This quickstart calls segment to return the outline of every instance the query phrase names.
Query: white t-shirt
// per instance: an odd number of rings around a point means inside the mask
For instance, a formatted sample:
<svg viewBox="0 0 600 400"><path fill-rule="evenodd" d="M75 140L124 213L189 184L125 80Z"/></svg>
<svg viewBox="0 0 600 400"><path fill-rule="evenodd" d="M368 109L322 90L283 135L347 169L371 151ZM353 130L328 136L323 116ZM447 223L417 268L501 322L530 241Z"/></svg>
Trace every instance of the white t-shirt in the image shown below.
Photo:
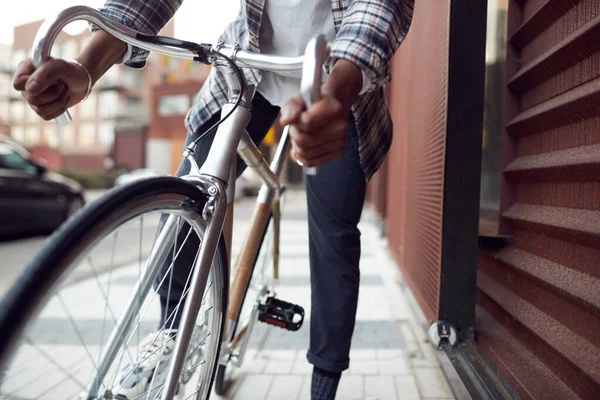
<svg viewBox="0 0 600 400"><path fill-rule="evenodd" d="M331 0L265 0L259 36L260 53L283 56L299 56L304 54L308 41L318 34L323 34L328 42L332 42L336 35ZM263 71L263 77L257 90L272 104L276 106L281 106L292 97L299 93L301 80L301 71L292 73ZM361 94L367 91L370 86L370 81L362 69L363 81ZM128 48L120 63L130 59L132 52L132 46L128 44ZM324 70L323 77L323 83L327 77Z"/></svg>
<svg viewBox="0 0 600 400"><path fill-rule="evenodd" d="M266 0L264 7L259 38L260 53L283 56L299 56L304 54L308 41L318 34L323 34L328 42L334 41L336 35L331 4L331 0ZM272 105L281 106L290 98L299 93L301 78L301 72L281 72L277 73L264 71L258 90Z"/></svg>

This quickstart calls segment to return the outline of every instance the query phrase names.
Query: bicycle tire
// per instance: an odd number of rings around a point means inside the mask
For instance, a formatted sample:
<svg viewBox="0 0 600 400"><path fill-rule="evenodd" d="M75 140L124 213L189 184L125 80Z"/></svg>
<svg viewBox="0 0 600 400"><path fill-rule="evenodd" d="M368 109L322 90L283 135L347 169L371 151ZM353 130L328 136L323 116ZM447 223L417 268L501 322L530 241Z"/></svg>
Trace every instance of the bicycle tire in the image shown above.
<svg viewBox="0 0 600 400"><path fill-rule="evenodd" d="M0 305L0 372L4 372L24 329L42 307L53 289L67 276L70 263L85 246L110 228L116 221L123 220L128 216L155 209L169 201L175 201L186 207L191 207L200 214L207 200L204 194L194 186L178 178L172 177L160 177L141 180L125 186L113 189L98 200L77 212L48 239L46 244L3 298ZM228 297L228 282L227 255L223 238L221 237L216 251L220 266L219 282L215 282L220 295L221 308L216 341L216 349L207 392L210 396L216 372L226 314L225 309Z"/></svg>

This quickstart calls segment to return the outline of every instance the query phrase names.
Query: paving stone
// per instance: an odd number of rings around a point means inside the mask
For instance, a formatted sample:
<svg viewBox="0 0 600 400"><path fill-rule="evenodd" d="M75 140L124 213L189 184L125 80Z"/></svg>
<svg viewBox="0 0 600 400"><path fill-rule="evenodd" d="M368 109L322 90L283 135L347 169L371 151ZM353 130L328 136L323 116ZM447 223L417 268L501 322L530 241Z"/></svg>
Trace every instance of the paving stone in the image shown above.
<svg viewBox="0 0 600 400"><path fill-rule="evenodd" d="M343 375L338 387L337 398L347 400L363 400L364 396L364 377L355 375L349 375L345 376Z"/></svg>
<svg viewBox="0 0 600 400"><path fill-rule="evenodd" d="M375 360L376 358L376 350L371 348L372 349L362 348L351 348L350 353L350 357L351 361L358 360Z"/></svg>
<svg viewBox="0 0 600 400"><path fill-rule="evenodd" d="M263 373L267 374L278 375L287 375L291 374L294 364L294 360L272 360L267 363Z"/></svg>
<svg viewBox="0 0 600 400"><path fill-rule="evenodd" d="M365 376L365 396L375 398L381 400L395 400L397 397L396 391L396 387L393 376Z"/></svg>
<svg viewBox="0 0 600 400"><path fill-rule="evenodd" d="M304 376L303 379L302 385L298 399L299 400L311 400L311 386L312 380L311 376Z"/></svg>
<svg viewBox="0 0 600 400"><path fill-rule="evenodd" d="M304 379L300 376L276 376L274 380L270 390L266 398L268 400L279 400L291 398L300 392L302 385Z"/></svg>
<svg viewBox="0 0 600 400"><path fill-rule="evenodd" d="M452 398L453 394L440 368L414 368L413 371L418 385L423 398Z"/></svg>
<svg viewBox="0 0 600 400"><path fill-rule="evenodd" d="M264 359L271 361L292 361L296 359L297 352L295 349L285 350L265 349L261 349L257 354L257 358Z"/></svg>
<svg viewBox="0 0 600 400"><path fill-rule="evenodd" d="M396 390L398 395L398 399L403 400L419 400L421 399L416 382L412 375L408 375L404 376L395 376Z"/></svg>
<svg viewBox="0 0 600 400"><path fill-rule="evenodd" d="M357 360L355 361L351 361L349 370L349 374L354 375L364 375L368 374L373 375L378 374L378 366L376 360Z"/></svg>
<svg viewBox="0 0 600 400"><path fill-rule="evenodd" d="M292 370L292 374L297 375L308 375L312 374L313 368L313 366L311 365L303 354L302 356L298 356L294 363Z"/></svg>
<svg viewBox="0 0 600 400"><path fill-rule="evenodd" d="M405 375L410 373L409 367L406 361L401 357L389 360L377 360L378 368L378 372L383 375Z"/></svg>
<svg viewBox="0 0 600 400"><path fill-rule="evenodd" d="M271 387L274 377L270 375L247 375L243 380L233 399L236 400L264 400Z"/></svg>

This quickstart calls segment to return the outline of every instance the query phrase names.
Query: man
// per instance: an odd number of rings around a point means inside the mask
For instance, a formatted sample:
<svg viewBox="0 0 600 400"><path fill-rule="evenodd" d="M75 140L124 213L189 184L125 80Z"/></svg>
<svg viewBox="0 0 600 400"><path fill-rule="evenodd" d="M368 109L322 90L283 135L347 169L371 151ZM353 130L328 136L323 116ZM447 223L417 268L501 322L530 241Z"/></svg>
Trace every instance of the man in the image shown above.
<svg viewBox="0 0 600 400"><path fill-rule="evenodd" d="M359 284L360 232L357 227L361 214L367 182L383 161L391 144L392 126L382 88L390 79L389 61L407 34L412 18L414 0L246 0L242 5L238 18L226 28L221 38L227 43L238 42L243 48L257 52L290 56L302 54L309 38L323 33L331 45L331 57L328 61L329 76L322 87L322 99L306 109L298 93L300 77L244 69L248 82L259 87L253 102L253 117L247 129L255 142L261 141L280 111L282 124L291 126L292 155L304 166L320 166L319 174L306 179L308 210L312 303L308 360L313 366L312 399L334 399L341 373L349 367L349 353L355 321ZM14 85L24 96L37 114L48 120L60 115L65 109L83 100L94 83L115 63L123 62L134 69L144 67L148 52L128 46L102 31L97 31L93 39L74 62L51 60L35 71L29 61L21 65L15 76ZM182 0L109 0L102 11L111 18L144 33L155 34L173 17ZM223 76L214 69L186 118L189 143L219 119L219 110L227 100ZM165 319L182 293L158 289ZM201 164L213 140L209 135L196 153ZM176 276L186 276L192 262L175 264Z"/></svg>

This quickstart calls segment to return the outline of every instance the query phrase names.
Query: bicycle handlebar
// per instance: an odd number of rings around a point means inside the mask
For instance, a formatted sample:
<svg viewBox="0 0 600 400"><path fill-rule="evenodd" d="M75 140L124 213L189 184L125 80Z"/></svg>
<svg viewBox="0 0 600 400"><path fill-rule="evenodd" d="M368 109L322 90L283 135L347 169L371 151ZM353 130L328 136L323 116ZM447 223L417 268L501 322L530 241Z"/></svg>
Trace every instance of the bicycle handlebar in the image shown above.
<svg viewBox="0 0 600 400"><path fill-rule="evenodd" d="M152 37L141 33L109 18L96 9L85 6L73 6L44 21L36 35L33 46L32 63L35 68L41 66L50 56L51 49L57 36L67 24L79 20L83 20L93 24L126 43L151 51L173 57L189 59L195 59L199 55L194 51L182 48L149 42L147 38ZM301 71L306 59L314 71L303 71L302 84L302 89L315 93L315 86L320 84L321 70L324 57L311 53L308 48L306 56L286 57L261 54L239 49L227 44L218 50L224 54L229 53L230 58L241 68L253 68L275 72L294 71ZM72 120L68 110L54 120L61 126L67 124ZM317 39L319 45L308 46L313 50L324 51L323 38Z"/></svg>

